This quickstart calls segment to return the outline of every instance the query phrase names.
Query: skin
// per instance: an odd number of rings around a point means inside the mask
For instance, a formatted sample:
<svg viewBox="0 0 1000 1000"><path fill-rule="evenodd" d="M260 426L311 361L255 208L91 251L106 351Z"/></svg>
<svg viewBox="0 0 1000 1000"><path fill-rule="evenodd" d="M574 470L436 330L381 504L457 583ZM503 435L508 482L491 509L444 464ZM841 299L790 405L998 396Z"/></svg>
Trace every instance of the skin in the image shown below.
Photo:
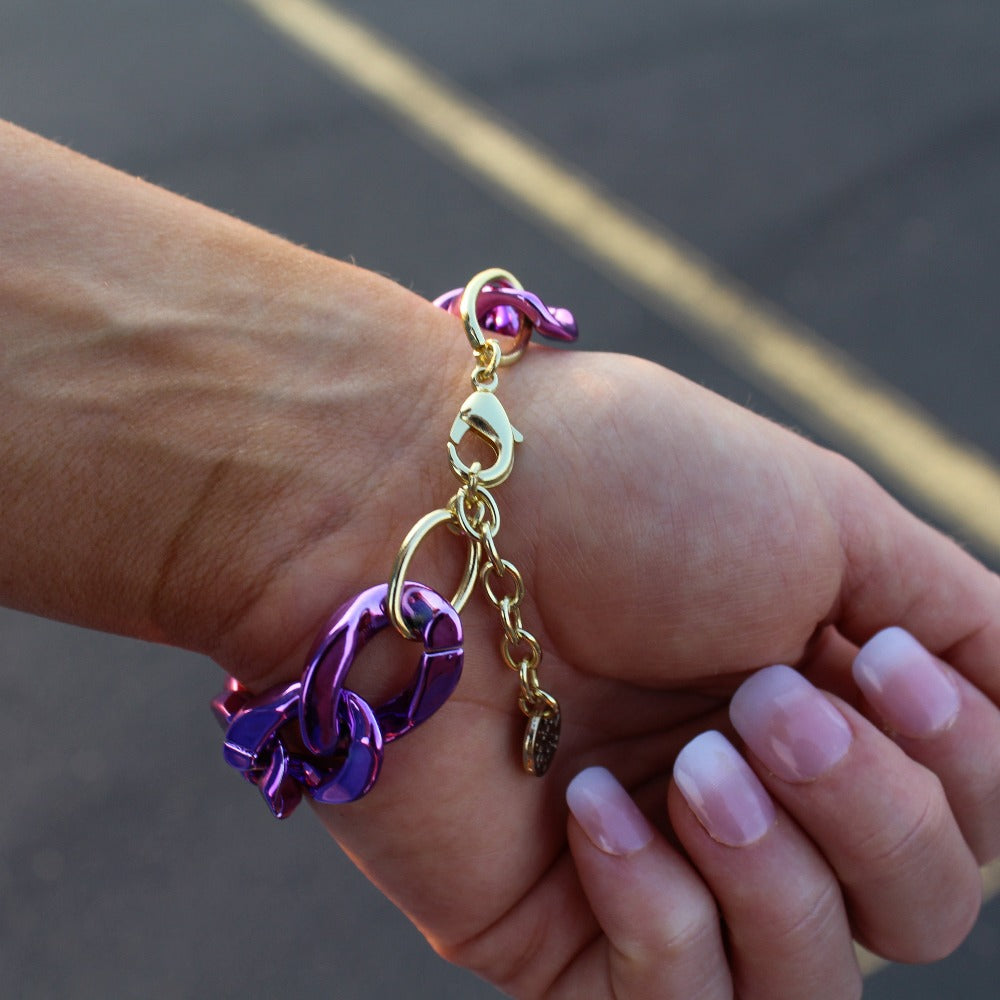
<svg viewBox="0 0 1000 1000"><path fill-rule="evenodd" d="M854 465L658 367L632 358L532 349L516 367L502 370L498 395L524 437L510 480L495 491L504 518L497 544L528 583L523 622L545 649L540 681L562 704L563 741L549 776L532 780L520 770L516 678L499 662L497 613L477 594L465 610L466 668L458 691L431 721L390 748L375 792L355 804L318 810L334 838L443 953L519 997L850 997L861 990L850 938L894 959L929 961L955 948L974 921L980 899L977 866L1000 852L1000 580L951 542L907 513ZM254 691L298 676L314 634L337 604L385 577L400 540L420 515L445 504L456 488L443 445L467 387L473 358L457 321L383 278L334 262L4 125L0 129L0 505L0 600L14 608L205 652ZM727 727L727 699L748 673L774 662L791 663L828 692L852 726L852 749L833 771L806 785L782 782L745 751L778 809L778 821L754 844L734 849L711 839L669 777L676 753L700 731ZM859 645L886 626L902 626L956 672L963 706L952 727L931 739L893 741L851 684L850 665ZM620 857L600 850L566 812L564 787L590 764L606 766L633 796L656 831L644 848ZM392 688L412 651L401 639L379 637L367 647L350 681L372 699ZM445 533L416 556L414 575L449 594L463 550Z"/></svg>

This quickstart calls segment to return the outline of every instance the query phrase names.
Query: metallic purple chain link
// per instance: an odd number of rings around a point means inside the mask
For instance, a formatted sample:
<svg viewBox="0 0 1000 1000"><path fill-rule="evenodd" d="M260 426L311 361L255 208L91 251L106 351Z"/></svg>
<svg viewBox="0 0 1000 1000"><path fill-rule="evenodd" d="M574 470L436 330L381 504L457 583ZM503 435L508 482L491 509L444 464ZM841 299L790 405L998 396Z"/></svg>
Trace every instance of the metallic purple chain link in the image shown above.
<svg viewBox="0 0 1000 1000"><path fill-rule="evenodd" d="M317 639L300 681L277 686L255 697L233 679L211 705L225 732L224 759L259 789L272 812L280 819L292 814L304 793L323 804L353 801L370 792L381 769L385 744L405 735L440 708L458 684L463 664L462 629L458 613L443 597L424 585L407 581L402 591L405 619L421 637L423 650L411 681L404 690L375 709L343 684L356 658L367 642L390 623L386 605L388 585L384 583L362 592L335 612Z"/></svg>
<svg viewBox="0 0 1000 1000"><path fill-rule="evenodd" d="M528 291L497 285L487 285L479 294L476 304L477 318L484 329L513 337L519 332L522 316L529 322L535 331L550 339L566 342L574 342L578 337L578 328L572 312L566 308L546 306L538 296ZM458 315L458 306L465 289L455 289L438 296L433 304L446 311Z"/></svg>

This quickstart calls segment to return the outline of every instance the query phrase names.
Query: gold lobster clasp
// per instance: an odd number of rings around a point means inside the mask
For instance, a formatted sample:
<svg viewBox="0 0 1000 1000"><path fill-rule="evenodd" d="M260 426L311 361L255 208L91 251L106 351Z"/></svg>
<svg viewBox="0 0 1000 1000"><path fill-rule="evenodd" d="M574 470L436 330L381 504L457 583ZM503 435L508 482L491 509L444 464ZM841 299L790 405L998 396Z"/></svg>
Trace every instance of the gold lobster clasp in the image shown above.
<svg viewBox="0 0 1000 1000"><path fill-rule="evenodd" d="M452 426L447 449L453 470L466 483L474 470L460 459L456 446L460 444L467 432L471 431L490 445L496 454L496 460L491 466L478 470L477 481L487 488L503 483L510 475L513 465L515 443L523 443L523 436L511 423L501 403L493 393L488 391L475 391L465 400Z"/></svg>

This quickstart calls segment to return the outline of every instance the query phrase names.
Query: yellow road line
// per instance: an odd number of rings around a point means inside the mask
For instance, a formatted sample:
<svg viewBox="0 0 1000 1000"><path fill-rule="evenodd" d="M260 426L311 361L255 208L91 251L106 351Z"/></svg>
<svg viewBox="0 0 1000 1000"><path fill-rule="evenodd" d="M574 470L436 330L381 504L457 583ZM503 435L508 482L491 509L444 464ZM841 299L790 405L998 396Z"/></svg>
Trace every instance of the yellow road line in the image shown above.
<svg viewBox="0 0 1000 1000"><path fill-rule="evenodd" d="M652 221L605 194L585 178L503 124L494 113L474 102L350 17L318 0L242 0L279 30L359 90L403 120L426 143L457 161L461 167L580 250L606 275L663 316L681 322L693 338L794 414L805 426L817 430L997 560L1000 556L1000 469L987 455L959 442L902 395L806 328L784 317Z"/></svg>

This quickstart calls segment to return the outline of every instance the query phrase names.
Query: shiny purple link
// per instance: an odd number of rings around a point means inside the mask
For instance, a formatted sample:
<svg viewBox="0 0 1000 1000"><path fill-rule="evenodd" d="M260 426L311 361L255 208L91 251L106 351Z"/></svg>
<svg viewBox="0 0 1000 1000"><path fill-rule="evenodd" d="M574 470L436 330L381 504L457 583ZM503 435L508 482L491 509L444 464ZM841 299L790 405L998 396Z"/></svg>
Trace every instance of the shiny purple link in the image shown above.
<svg viewBox="0 0 1000 1000"><path fill-rule="evenodd" d="M387 583L368 589L338 609L318 637L300 681L279 685L255 697L233 679L211 705L225 732L224 759L258 787L274 815L283 819L295 809L304 793L320 803L341 803L356 800L371 790L382 766L384 744L400 738L433 714L447 700L460 679L463 659L461 620L454 608L432 589L413 582L404 583L402 600L405 619L421 637L423 649L414 677L404 690L375 709L343 684L355 658L370 639L390 623L386 607Z"/></svg>
<svg viewBox="0 0 1000 1000"><path fill-rule="evenodd" d="M573 343L578 337L578 328L572 312L564 308L546 306L538 296L530 292L499 285L487 285L480 292L476 302L477 318L484 329L513 337L519 332L522 316L526 319L537 332L550 339ZM464 289L452 289L434 299L434 305L456 315Z"/></svg>

